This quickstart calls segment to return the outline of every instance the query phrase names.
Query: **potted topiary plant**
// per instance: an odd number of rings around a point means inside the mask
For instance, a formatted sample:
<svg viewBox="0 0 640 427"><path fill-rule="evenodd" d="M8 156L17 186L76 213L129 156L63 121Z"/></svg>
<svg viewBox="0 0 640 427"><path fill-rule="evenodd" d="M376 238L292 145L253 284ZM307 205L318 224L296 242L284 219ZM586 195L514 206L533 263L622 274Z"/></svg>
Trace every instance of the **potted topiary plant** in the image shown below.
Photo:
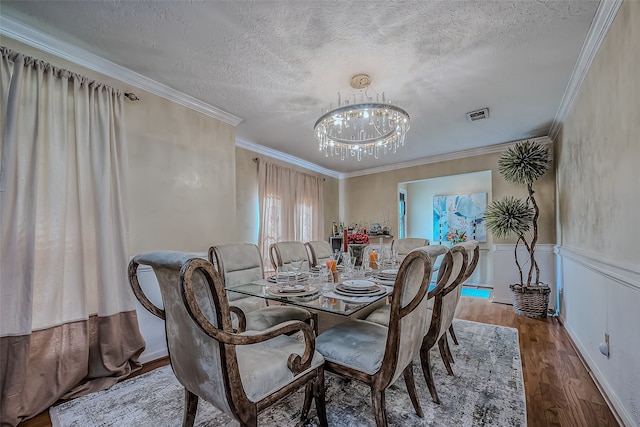
<svg viewBox="0 0 640 427"><path fill-rule="evenodd" d="M521 283L509 285L515 313L526 316L537 318L546 317L549 301L550 287L539 281L540 271L535 259L535 249L538 238L538 226L539 208L534 195L533 184L548 171L551 163L549 148L534 141L523 141L509 148L500 157L498 163L498 169L501 176L510 183L527 186L528 196L525 200L510 196L491 202L485 213L486 227L495 237L502 238L517 237L514 253L515 260L519 273ZM527 250L529 267L526 282L524 279L522 266L518 259L517 253L519 244L523 244Z"/></svg>

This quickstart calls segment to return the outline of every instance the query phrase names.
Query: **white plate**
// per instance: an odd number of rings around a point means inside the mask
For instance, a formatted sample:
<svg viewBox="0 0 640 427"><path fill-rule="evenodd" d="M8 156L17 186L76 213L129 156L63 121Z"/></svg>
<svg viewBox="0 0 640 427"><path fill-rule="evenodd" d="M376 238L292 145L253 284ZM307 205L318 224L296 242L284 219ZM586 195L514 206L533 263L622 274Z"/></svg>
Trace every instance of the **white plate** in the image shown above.
<svg viewBox="0 0 640 427"><path fill-rule="evenodd" d="M366 289L375 286L375 283L371 281L367 280L346 280L343 282L343 286L347 288L360 289Z"/></svg>
<svg viewBox="0 0 640 427"><path fill-rule="evenodd" d="M375 290L366 293L360 292L351 292L344 290L342 290L336 287L334 290L335 294L353 297L368 297L386 294L386 290L383 286L378 286Z"/></svg>
<svg viewBox="0 0 640 427"><path fill-rule="evenodd" d="M397 275L399 270L397 269L384 269L386 270L382 270L381 273L387 275Z"/></svg>

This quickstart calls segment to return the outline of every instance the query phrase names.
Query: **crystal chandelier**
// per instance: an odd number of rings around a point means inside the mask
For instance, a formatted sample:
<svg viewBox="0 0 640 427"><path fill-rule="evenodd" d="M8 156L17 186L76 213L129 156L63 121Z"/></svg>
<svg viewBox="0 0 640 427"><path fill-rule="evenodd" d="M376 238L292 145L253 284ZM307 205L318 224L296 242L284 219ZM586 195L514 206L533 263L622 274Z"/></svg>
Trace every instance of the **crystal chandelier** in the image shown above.
<svg viewBox="0 0 640 427"><path fill-rule="evenodd" d="M381 100L378 94L374 103L373 98L368 97L367 90L372 81L367 74L359 74L352 77L350 84L353 89L361 91L359 103L354 92L351 105L349 101L351 92L342 103L338 92L338 105L335 109L330 105L329 109L315 122L314 133L319 145L319 150L324 151L326 156L339 156L343 160L350 157L356 157L360 161L364 155L374 156L377 160L380 154L395 153L398 147L404 145L405 136L410 126L410 119L408 113L385 99L384 92Z"/></svg>

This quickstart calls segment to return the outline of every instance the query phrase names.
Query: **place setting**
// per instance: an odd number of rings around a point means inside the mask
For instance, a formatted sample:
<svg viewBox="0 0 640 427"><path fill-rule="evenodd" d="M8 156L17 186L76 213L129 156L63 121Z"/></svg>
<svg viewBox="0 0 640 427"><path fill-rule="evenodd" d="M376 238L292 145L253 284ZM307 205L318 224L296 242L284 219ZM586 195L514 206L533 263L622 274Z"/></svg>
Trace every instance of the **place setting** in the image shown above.
<svg viewBox="0 0 640 427"><path fill-rule="evenodd" d="M377 270L372 274L372 279L379 283L393 285L397 276L398 272L398 268L391 268L387 269L383 269Z"/></svg>
<svg viewBox="0 0 640 427"><path fill-rule="evenodd" d="M267 279L270 283L275 283L275 286L267 287L266 292L270 295L280 297L297 297L314 295L319 292L319 288L310 283L312 276L316 276L316 272L299 272L299 267L292 270L286 266L282 266L277 268L276 274Z"/></svg>
<svg viewBox="0 0 640 427"><path fill-rule="evenodd" d="M356 279L345 280L332 286L332 290L325 294L325 297L331 298L335 298L355 303L363 303L372 302L391 292L391 288L376 283L370 280Z"/></svg>
<svg viewBox="0 0 640 427"><path fill-rule="evenodd" d="M336 284L335 287L334 292L341 295L350 296L374 296L386 293L386 287L379 285L372 281L366 280L356 280L346 280L341 283Z"/></svg>

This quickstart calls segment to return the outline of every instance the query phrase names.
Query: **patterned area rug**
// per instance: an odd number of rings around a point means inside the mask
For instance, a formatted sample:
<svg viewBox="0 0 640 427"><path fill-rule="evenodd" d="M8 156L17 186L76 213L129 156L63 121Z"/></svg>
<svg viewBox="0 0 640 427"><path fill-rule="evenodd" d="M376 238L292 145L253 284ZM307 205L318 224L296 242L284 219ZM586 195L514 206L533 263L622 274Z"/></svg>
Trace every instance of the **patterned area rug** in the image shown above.
<svg viewBox="0 0 640 427"><path fill-rule="evenodd" d="M389 425L395 426L526 426L525 399L517 329L509 328L455 319L454 326L460 345L450 346L456 363L452 366L456 376L448 376L436 348L432 350L433 375L442 404L438 405L432 402L418 360L414 361L416 386L425 417L420 419L414 412L402 376L387 390L386 397ZM104 427L109 426L166 427L181 426L183 407L183 389L174 376L171 367L167 366L117 384L110 389L82 397L51 408L50 413L54 427ZM328 420L330 426L375 426L369 388L356 381L349 381L326 372L325 382ZM304 423L299 420L304 392L300 391L258 415L260 426L317 426L318 422L313 405L310 415L311 419ZM239 425L207 402L200 400L195 425L201 427Z"/></svg>

